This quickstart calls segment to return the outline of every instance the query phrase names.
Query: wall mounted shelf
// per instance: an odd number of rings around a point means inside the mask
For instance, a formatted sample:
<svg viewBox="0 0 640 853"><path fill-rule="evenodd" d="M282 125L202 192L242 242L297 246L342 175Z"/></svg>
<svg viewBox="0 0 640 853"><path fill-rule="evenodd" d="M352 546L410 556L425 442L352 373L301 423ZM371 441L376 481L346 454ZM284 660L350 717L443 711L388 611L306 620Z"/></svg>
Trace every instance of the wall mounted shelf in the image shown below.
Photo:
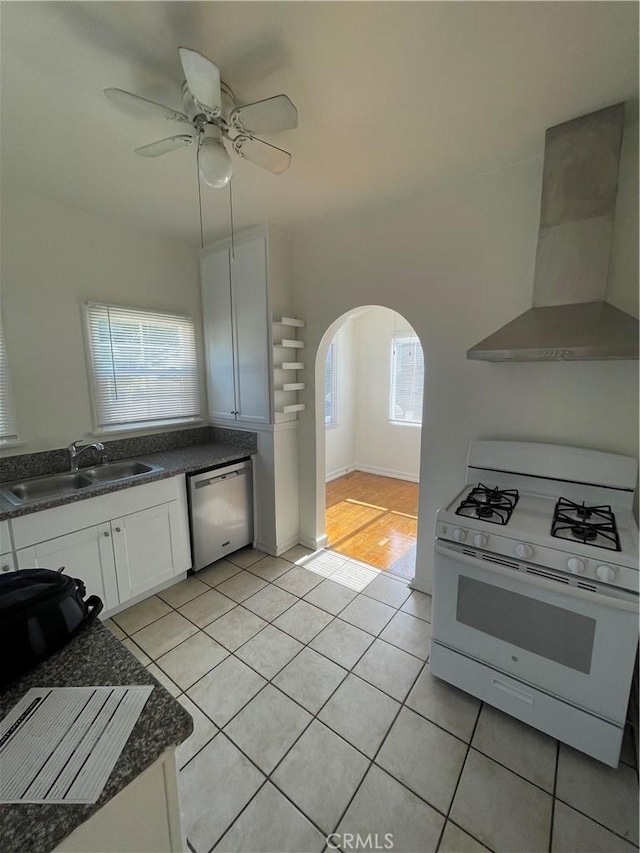
<svg viewBox="0 0 640 853"><path fill-rule="evenodd" d="M303 403L298 402L298 391L305 391L305 383L290 373L304 370L305 364L300 361L288 361L284 359L295 357L296 352L304 349L305 343L297 338L300 330L305 328L305 322L297 318L286 316L272 318L273 367L274 415L276 422L284 422L297 419L297 412L303 411L306 407Z"/></svg>
<svg viewBox="0 0 640 853"><path fill-rule="evenodd" d="M296 340L290 339L285 339L280 342L277 342L273 345L284 348L293 349L303 349L305 345L304 342Z"/></svg>

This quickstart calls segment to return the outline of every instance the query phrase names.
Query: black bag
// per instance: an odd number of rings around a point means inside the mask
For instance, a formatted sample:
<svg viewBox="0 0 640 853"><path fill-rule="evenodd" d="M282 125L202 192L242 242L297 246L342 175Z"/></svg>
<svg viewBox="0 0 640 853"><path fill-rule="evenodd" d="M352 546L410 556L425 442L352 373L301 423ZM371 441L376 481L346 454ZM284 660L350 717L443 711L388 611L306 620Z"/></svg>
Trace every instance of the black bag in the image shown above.
<svg viewBox="0 0 640 853"><path fill-rule="evenodd" d="M102 600L94 594L85 600L86 589L82 580L72 578L58 572L45 569L30 569L0 574L0 685L4 686L48 657L72 639L75 635L96 618L103 608Z"/></svg>

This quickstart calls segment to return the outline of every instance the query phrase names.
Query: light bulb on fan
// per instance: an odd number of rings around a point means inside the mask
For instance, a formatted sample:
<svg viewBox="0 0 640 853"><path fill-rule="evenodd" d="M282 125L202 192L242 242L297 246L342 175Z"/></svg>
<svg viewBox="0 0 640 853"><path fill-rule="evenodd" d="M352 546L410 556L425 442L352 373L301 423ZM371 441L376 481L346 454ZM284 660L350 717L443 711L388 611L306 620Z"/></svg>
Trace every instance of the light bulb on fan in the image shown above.
<svg viewBox="0 0 640 853"><path fill-rule="evenodd" d="M231 158L223 144L221 130L214 125L207 124L203 127L199 151L199 172L201 179L211 188L221 188L227 185L231 179L233 171Z"/></svg>

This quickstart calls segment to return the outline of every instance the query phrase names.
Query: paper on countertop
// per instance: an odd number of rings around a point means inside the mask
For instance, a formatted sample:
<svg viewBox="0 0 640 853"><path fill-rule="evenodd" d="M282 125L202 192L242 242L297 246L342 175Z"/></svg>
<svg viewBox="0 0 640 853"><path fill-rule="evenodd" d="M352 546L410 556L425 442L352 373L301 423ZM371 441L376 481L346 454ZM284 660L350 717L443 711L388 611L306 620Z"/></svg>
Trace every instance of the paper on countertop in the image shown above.
<svg viewBox="0 0 640 853"><path fill-rule="evenodd" d="M0 723L0 803L95 803L99 797L153 688L153 686L130 686L45 688L31 688Z"/></svg>

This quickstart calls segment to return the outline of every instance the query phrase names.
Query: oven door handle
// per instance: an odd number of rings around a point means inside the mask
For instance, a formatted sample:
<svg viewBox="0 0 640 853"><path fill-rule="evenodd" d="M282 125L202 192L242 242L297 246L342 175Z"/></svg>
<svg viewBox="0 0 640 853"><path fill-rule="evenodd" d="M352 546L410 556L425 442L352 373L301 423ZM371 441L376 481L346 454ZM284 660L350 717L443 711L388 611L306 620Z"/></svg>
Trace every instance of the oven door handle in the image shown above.
<svg viewBox="0 0 640 853"><path fill-rule="evenodd" d="M499 576L512 579L519 578L524 581L526 576L526 583L545 590L550 591L586 602L596 603L630 612L638 612L638 600L630 601L619 598L585 590L566 584L545 579L535 574L522 572L502 566L492 561L480 559L474 556L463 553L436 542L434 549L435 553L463 563L478 569L482 569Z"/></svg>

